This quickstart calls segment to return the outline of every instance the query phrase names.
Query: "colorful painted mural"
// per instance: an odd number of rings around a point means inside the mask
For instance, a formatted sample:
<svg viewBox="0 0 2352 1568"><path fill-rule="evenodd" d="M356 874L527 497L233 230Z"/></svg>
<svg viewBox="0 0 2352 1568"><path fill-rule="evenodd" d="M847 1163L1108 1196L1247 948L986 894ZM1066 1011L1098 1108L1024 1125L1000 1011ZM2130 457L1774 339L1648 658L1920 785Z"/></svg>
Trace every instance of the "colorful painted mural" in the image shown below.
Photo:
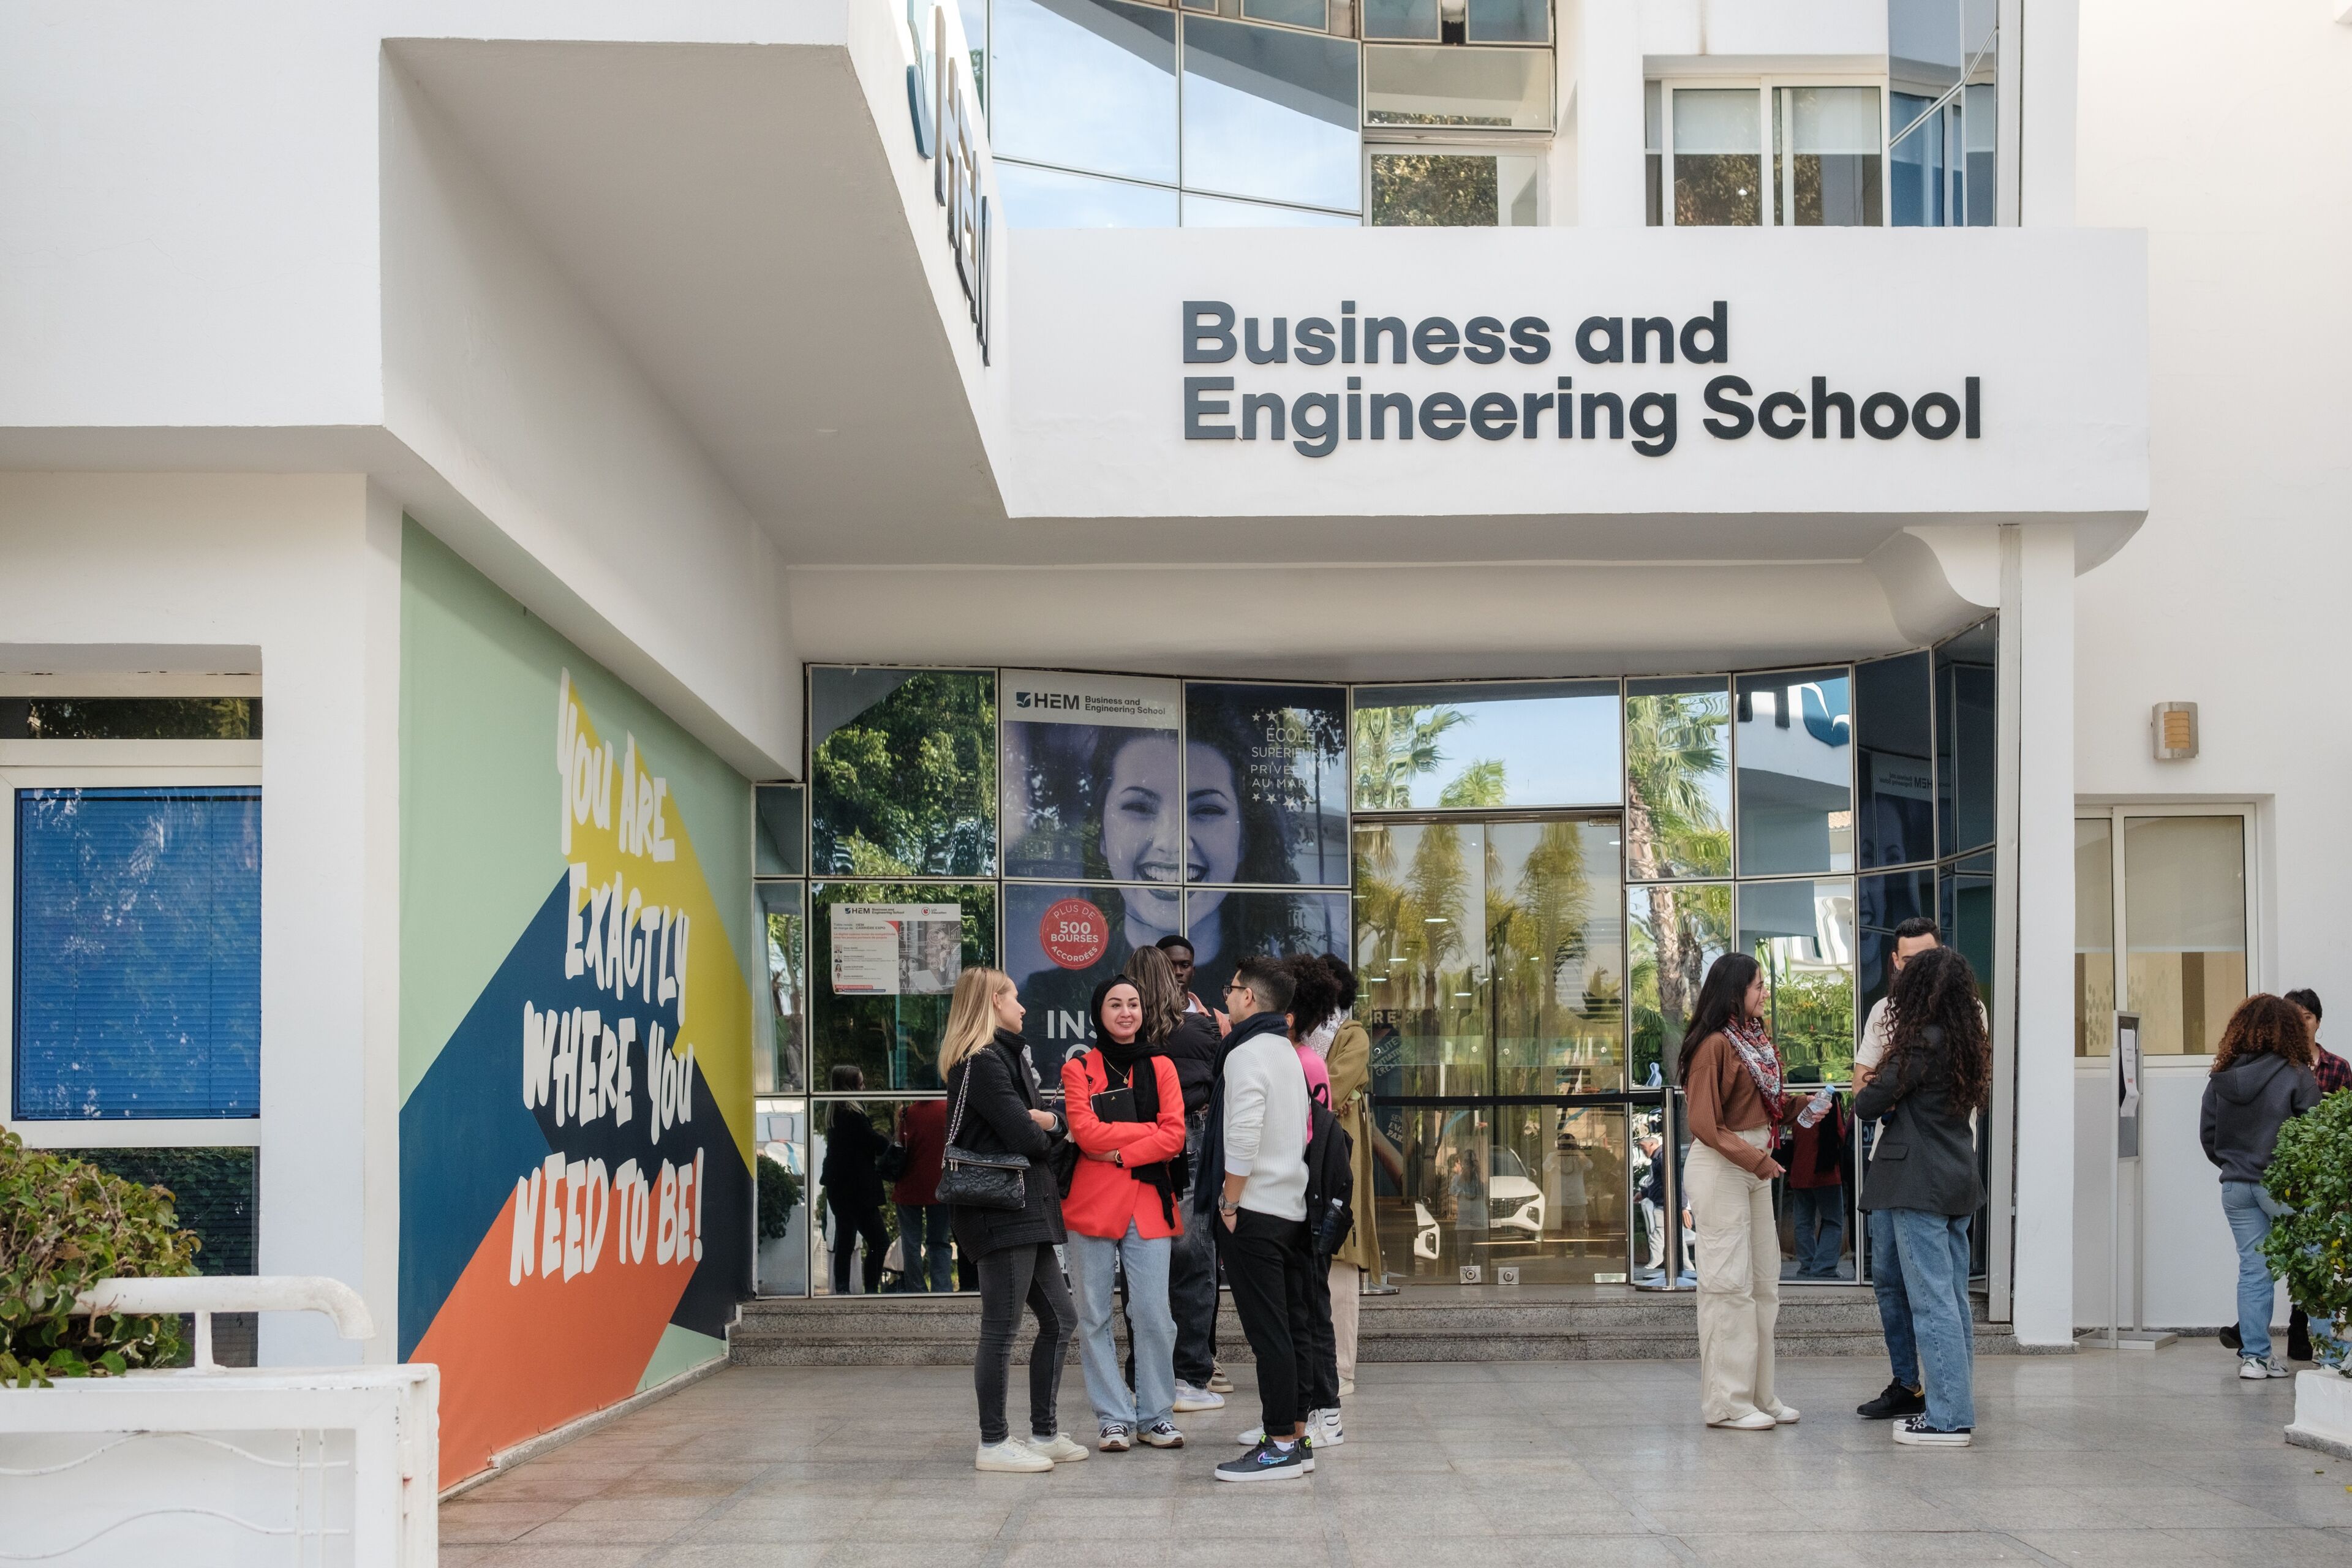
<svg viewBox="0 0 2352 1568"><path fill-rule="evenodd" d="M442 1368L441 1449L445 1482L486 1468L493 1453L724 1353L723 1330L751 1281L750 786L718 759L412 522L404 538L402 739L402 1046L400 1342L403 1358Z"/></svg>

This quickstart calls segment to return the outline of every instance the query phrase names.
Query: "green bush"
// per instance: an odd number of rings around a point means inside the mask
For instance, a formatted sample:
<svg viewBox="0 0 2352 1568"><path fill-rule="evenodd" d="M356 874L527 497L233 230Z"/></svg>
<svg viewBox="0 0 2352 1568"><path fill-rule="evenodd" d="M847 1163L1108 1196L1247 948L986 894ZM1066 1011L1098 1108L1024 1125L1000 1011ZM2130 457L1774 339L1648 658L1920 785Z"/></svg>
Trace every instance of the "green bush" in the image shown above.
<svg viewBox="0 0 2352 1568"><path fill-rule="evenodd" d="M758 1181L757 1200L759 1237L763 1240L782 1239L787 1233L789 1215L801 1200L800 1181L782 1164L762 1153L757 1161Z"/></svg>
<svg viewBox="0 0 2352 1568"><path fill-rule="evenodd" d="M0 1386L47 1386L52 1376L110 1375L166 1363L181 1354L183 1344L178 1317L72 1316L68 1311L77 1296L100 1279L117 1277L170 1277L194 1274L195 1236L177 1226L170 1192L127 1183L70 1156L25 1147L19 1136L0 1129Z"/></svg>
<svg viewBox="0 0 2352 1568"><path fill-rule="evenodd" d="M2288 1121L2283 1127L2263 1184L2273 1197L2294 1212L2276 1219L2263 1246L2272 1271L2286 1282L2294 1299L2314 1318L2334 1317L2340 1336L2352 1327L2352 1089L2328 1095L2314 1110Z"/></svg>

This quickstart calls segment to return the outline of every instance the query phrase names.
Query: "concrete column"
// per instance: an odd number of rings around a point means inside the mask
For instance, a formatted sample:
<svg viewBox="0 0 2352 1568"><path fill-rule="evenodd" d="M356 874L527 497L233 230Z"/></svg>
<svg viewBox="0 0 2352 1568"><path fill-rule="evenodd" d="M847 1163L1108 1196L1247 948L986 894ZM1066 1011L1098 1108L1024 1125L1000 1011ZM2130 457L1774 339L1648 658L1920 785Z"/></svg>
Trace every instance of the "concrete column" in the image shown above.
<svg viewBox="0 0 2352 1568"><path fill-rule="evenodd" d="M1571 113L1563 117L1562 149L1554 155L1574 159L1574 222L1583 226L1639 227L1646 223L1643 148L1643 63L1638 7L1611 0L1584 0L1569 10L1560 29L1572 58L1574 100ZM1559 183L1554 179L1555 201L1559 199Z"/></svg>
<svg viewBox="0 0 2352 1568"><path fill-rule="evenodd" d="M1996 921L1996 1102L2014 1109L1992 1127L1992 1295L1996 1314L2006 1296L2016 1337L2027 1345L2070 1345L2074 1329L2074 1083L2073 1060L2074 546L2070 524L2023 524L2002 528L1999 673L2000 795L1998 848L2000 897Z"/></svg>

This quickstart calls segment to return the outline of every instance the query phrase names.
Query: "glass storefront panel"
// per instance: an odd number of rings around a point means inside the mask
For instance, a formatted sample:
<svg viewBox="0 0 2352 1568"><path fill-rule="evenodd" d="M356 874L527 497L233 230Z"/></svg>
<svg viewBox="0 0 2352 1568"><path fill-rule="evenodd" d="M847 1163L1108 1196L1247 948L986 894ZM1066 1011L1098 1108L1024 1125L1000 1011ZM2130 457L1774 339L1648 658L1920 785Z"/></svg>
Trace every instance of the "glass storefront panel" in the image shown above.
<svg viewBox="0 0 2352 1568"><path fill-rule="evenodd" d="M1948 857L1992 844L1995 834L1998 794L1997 623L1990 619L1948 641L1935 649L1937 785L1939 852Z"/></svg>
<svg viewBox="0 0 2352 1568"><path fill-rule="evenodd" d="M1615 818L1495 822L1485 833L1486 959L1494 1018L1496 1092L1506 1095L1580 1095L1617 1091L1628 1087L1624 1047L1624 961L1619 826Z"/></svg>
<svg viewBox="0 0 2352 1568"><path fill-rule="evenodd" d="M1934 733L1931 701L1931 656L1924 650L1857 665L1854 672L1855 833L1858 865L1864 869L1932 861L1937 855L1934 824Z"/></svg>
<svg viewBox="0 0 2352 1568"><path fill-rule="evenodd" d="M1353 964L1360 984L1358 1008L1391 1070L1373 1089L1379 1098L1491 1094L1490 1014L1485 928L1486 906L1485 826L1475 822L1366 823L1357 828Z"/></svg>
<svg viewBox="0 0 2352 1568"><path fill-rule="evenodd" d="M1685 1030L1708 967L1733 945L1733 889L1728 884L1632 887L1627 892L1627 926L1632 1033L1632 1080L1637 1086L1657 1087L1673 1079Z"/></svg>
<svg viewBox="0 0 2352 1568"><path fill-rule="evenodd" d="M1345 955L1349 948L1349 894L1345 890L1301 891L1245 889L1225 889L1196 887L1187 891L1186 907L1196 959L1192 990L1207 1005L1221 1007L1223 989L1244 955L1285 956L1329 952Z"/></svg>
<svg viewBox="0 0 2352 1568"><path fill-rule="evenodd" d="M2074 894L2075 923L2074 988L2075 1056L2104 1057L2112 1049L2115 1005L2114 924L2112 867L2113 845L2111 817L2104 816L2075 821Z"/></svg>
<svg viewBox="0 0 2352 1568"><path fill-rule="evenodd" d="M1354 42L1197 16L1184 17L1181 132L1184 186L1230 195L1348 211L1360 211L1358 46Z"/></svg>
<svg viewBox="0 0 2352 1568"><path fill-rule="evenodd" d="M952 1243L946 1205L899 1205L895 1184L880 1184L871 1169L874 1152L898 1135L904 1117L919 1114L940 1115L941 1099L833 1100L812 1101L811 1168L816 1174L808 1221L812 1246L807 1260L809 1288L815 1295L898 1294L972 1289L969 1265ZM880 1202L867 1205L856 1195L879 1190ZM844 1151L836 1162L835 1144Z"/></svg>
<svg viewBox="0 0 2352 1568"><path fill-rule="evenodd" d="M815 666L809 670L813 868L820 875L877 877L988 877L996 871L996 679L994 670L922 670Z"/></svg>
<svg viewBox="0 0 2352 1568"><path fill-rule="evenodd" d="M1877 89L1874 87L1776 87L1772 103L1776 224L1805 226L1877 226L1883 223L1882 154L1883 137Z"/></svg>
<svg viewBox="0 0 2352 1568"><path fill-rule="evenodd" d="M1178 680L1007 669L1000 677L1003 716L1001 784L1004 874L1007 878L1167 883L1172 905L1176 885L1185 880L1186 837L1180 734L1181 687ZM1197 759L1205 773L1213 754Z"/></svg>
<svg viewBox="0 0 2352 1568"><path fill-rule="evenodd" d="M1532 154L1415 150L1376 150L1370 154L1370 224L1376 226L1536 226L1539 220L1540 160Z"/></svg>
<svg viewBox="0 0 2352 1568"><path fill-rule="evenodd" d="M1738 895L1739 948L1762 963L1769 993L1768 1023L1791 1084L1850 1081L1855 1037L1854 992L1854 889L1851 879L1838 879L1740 884Z"/></svg>
<svg viewBox="0 0 2352 1568"><path fill-rule="evenodd" d="M754 1094L794 1094L807 1089L806 890L804 883L763 882L754 884L761 920L770 1001L771 1031L767 1050L754 1054Z"/></svg>
<svg viewBox="0 0 2352 1568"><path fill-rule="evenodd" d="M821 883L814 884L810 978L814 1083L819 1090L937 1090L942 1086L936 1069L938 1045L956 977L966 965L996 965L997 887L992 883ZM845 1070L856 1072L859 1082L841 1082Z"/></svg>
<svg viewBox="0 0 2352 1568"><path fill-rule="evenodd" d="M1382 1135L1393 1145L1402 1175L1395 1193L1375 1200L1383 1256L1391 1274L1421 1283L1542 1286L1622 1283L1627 1277L1629 1196L1625 1107L1489 1104L1440 1107L1381 1107L1377 1112Z"/></svg>
<svg viewBox="0 0 2352 1568"><path fill-rule="evenodd" d="M1354 703L1355 804L1358 810L1379 811L1616 805L1622 797L1618 682L1610 680L1493 683L1357 688Z"/></svg>
<svg viewBox="0 0 2352 1568"><path fill-rule="evenodd" d="M1084 1049L1093 1039L1088 1006L1095 985L1118 973L1133 951L1127 911L1130 904L1158 900L1159 889L1010 883L1003 885L1003 969L1013 979L1027 1014L1024 1027L1041 1075L1054 1075L1067 1055Z"/></svg>
<svg viewBox="0 0 2352 1568"><path fill-rule="evenodd" d="M1979 994L1989 1012L1994 1005L1993 968L1995 856L1988 851L1947 864L1939 879L1940 928L1948 942L1962 952L1978 976Z"/></svg>
<svg viewBox="0 0 2352 1568"><path fill-rule="evenodd" d="M1678 226L1759 225L1762 220L1761 155L1762 126L1758 89L1675 89L1672 95L1675 223Z"/></svg>
<svg viewBox="0 0 2352 1568"><path fill-rule="evenodd" d="M808 1100L797 1097L754 1100L754 1135L757 1155L757 1200L756 1289L760 1295L803 1296L808 1292L808 1215L814 1191L807 1181L804 1156L808 1130Z"/></svg>
<svg viewBox="0 0 2352 1568"><path fill-rule="evenodd" d="M1190 822L1185 881L1214 884L1346 886L1348 873L1347 696L1343 688L1192 682L1184 692L1186 750L1184 782Z"/></svg>
<svg viewBox="0 0 2352 1568"><path fill-rule="evenodd" d="M1857 879L1858 975L1857 1017L1866 1017L1870 1008L1888 993L1895 974L1890 962L1896 945L1895 928L1907 919L1937 919L1937 873L1931 867Z"/></svg>
<svg viewBox="0 0 2352 1568"><path fill-rule="evenodd" d="M1628 680L1625 685L1626 855L1628 879L1634 881L1729 876L1731 870L1730 696L1728 680L1718 678Z"/></svg>
<svg viewBox="0 0 2352 1568"><path fill-rule="evenodd" d="M2140 1014L2142 1050L2148 1055L2204 1055L2215 1052L2227 1019L2247 993L2244 817L2234 815L2124 817L2123 832L2127 1009Z"/></svg>
<svg viewBox="0 0 2352 1568"><path fill-rule="evenodd" d="M1178 224L1178 194L1170 187L1000 161L994 165L1006 226L1016 229L1169 227Z"/></svg>
<svg viewBox="0 0 2352 1568"><path fill-rule="evenodd" d="M1851 871L1853 868L1852 770L1853 756L1849 675L1843 668L1742 677L1736 682L1734 753L1737 772L1738 866L1742 877Z"/></svg>
<svg viewBox="0 0 2352 1568"><path fill-rule="evenodd" d="M800 784L764 784L755 789L755 877L796 877L804 873L805 792Z"/></svg>
<svg viewBox="0 0 2352 1568"><path fill-rule="evenodd" d="M997 156L1173 184L1177 178L1176 17L1167 10L1108 0L994 0L988 102L992 149Z"/></svg>

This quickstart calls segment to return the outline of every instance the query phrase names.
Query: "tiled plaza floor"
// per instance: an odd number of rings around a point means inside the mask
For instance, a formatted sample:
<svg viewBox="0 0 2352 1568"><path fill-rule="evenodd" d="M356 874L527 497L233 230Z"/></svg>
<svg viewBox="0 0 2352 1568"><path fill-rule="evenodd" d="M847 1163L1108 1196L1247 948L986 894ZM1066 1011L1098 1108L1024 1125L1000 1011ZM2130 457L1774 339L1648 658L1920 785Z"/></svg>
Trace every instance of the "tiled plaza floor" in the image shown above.
<svg viewBox="0 0 2352 1568"><path fill-rule="evenodd" d="M1696 1366L1684 1362L1367 1365L1347 1412L1347 1442L1302 1483L1220 1486L1209 1473L1255 1416L1247 1368L1226 1410L1186 1416L1187 1449L1102 1456L1037 1477L976 1474L970 1373L950 1368L731 1369L477 1489L442 1508L442 1561L451 1568L905 1564L931 1568L1054 1563L1108 1568L1281 1563L1462 1568L1525 1563L1624 1568L1849 1568L1993 1562L2052 1565L2352 1564L2352 1463L2284 1444L2293 1383L2241 1384L2233 1358L2206 1340L2158 1352L1980 1360L1978 1444L1968 1451L1905 1449L1850 1412L1885 1383L1884 1363L1850 1359L1783 1362L1780 1393L1805 1413L1801 1425L1757 1435L1705 1430L1696 1416ZM1093 1425L1075 1366L1063 1387L1065 1430L1090 1437Z"/></svg>

